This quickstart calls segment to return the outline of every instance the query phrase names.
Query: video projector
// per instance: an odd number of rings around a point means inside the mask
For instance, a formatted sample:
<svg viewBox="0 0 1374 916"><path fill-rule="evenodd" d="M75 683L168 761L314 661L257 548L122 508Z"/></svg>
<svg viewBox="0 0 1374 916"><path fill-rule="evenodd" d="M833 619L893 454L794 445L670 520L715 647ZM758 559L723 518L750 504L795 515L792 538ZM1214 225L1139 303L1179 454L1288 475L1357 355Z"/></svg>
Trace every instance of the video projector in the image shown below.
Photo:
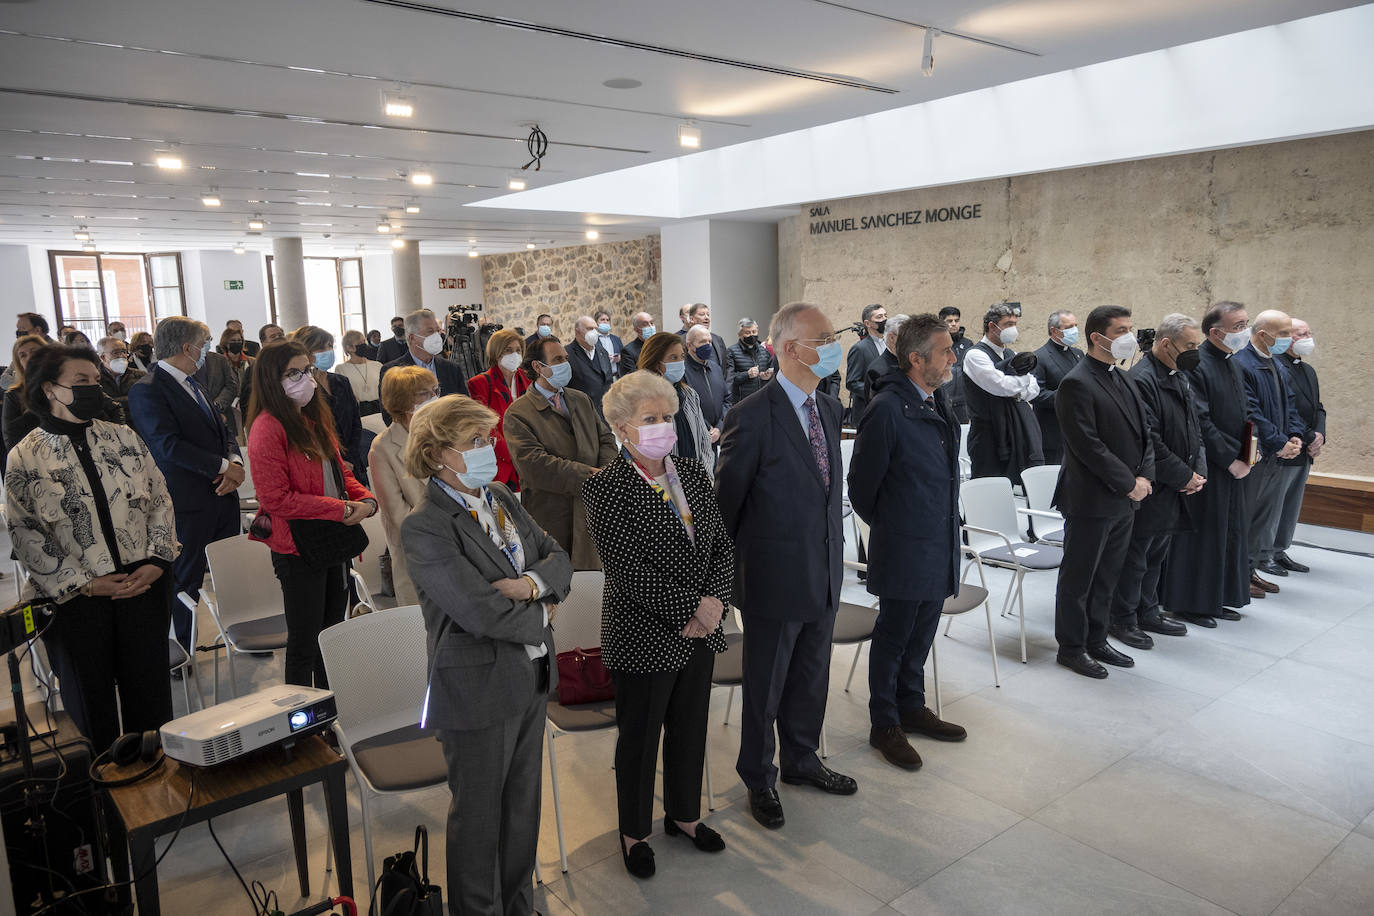
<svg viewBox="0 0 1374 916"><path fill-rule="evenodd" d="M166 756L194 766L214 766L270 746L291 744L296 740L323 730L337 717L336 699L330 690L291 685L280 685L263 689L246 696L229 700L169 722L160 729L162 747Z"/></svg>

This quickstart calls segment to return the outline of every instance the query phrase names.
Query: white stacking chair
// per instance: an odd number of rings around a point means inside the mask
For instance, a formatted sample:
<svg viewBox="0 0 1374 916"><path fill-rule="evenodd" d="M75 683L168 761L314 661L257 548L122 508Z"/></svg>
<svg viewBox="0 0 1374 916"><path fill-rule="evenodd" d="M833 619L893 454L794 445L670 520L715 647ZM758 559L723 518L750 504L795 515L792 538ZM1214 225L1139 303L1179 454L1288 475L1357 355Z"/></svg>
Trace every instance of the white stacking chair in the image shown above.
<svg viewBox="0 0 1374 916"><path fill-rule="evenodd" d="M246 532L260 506L253 481L247 450L245 447L241 453L245 475L245 479L236 492L237 492L240 502L241 530Z"/></svg>
<svg viewBox="0 0 1374 916"><path fill-rule="evenodd" d="M953 617L967 613L982 605L985 611L995 686L1001 688L995 639L992 624L989 597L980 559L976 551L966 545L961 545L961 552L971 558L971 563L965 567L961 577L959 593L946 599L941 614L946 617L945 636L949 638ZM936 716L940 716L942 707L940 690L937 646L938 640L933 640L930 655L932 666ZM977 566L981 585L973 585L966 582L968 571Z"/></svg>
<svg viewBox="0 0 1374 916"><path fill-rule="evenodd" d="M242 534L207 544L206 553L212 591L202 590L202 595L219 631L215 654L213 701L218 702L219 676L219 646L224 645L229 671L231 697L236 697L236 678L233 661L235 653L249 653L284 649L287 641L287 628L280 587L272 567L270 549L264 544L252 541Z"/></svg>
<svg viewBox="0 0 1374 916"><path fill-rule="evenodd" d="M727 645L726 651L715 656L711 680L712 688L722 686L727 688L727 705L722 724L728 724L735 690L743 684L743 635L738 626L738 609L731 607L723 627ZM710 743L708 738L705 748L705 785L707 796L708 810L713 812L715 808L710 763Z"/></svg>
<svg viewBox="0 0 1374 916"><path fill-rule="evenodd" d="M1060 465L1043 465L1024 469L1021 473L1027 504L1026 508L1018 508L1018 512L1028 517L1030 532L1035 542L1063 547L1064 535L1064 520L1062 515L1052 508L1053 497L1060 471Z"/></svg>
<svg viewBox="0 0 1374 916"><path fill-rule="evenodd" d="M1058 570L1063 558L1062 548L1046 544L1029 544L1022 539L1020 523L1010 481L1002 477L986 477L967 481L961 487L960 500L968 546L978 556L981 565L1007 570L1012 574L1002 609L1002 616L1007 616L1015 599L1020 620L1021 662L1027 662L1023 583L1023 578L1029 571Z"/></svg>
<svg viewBox="0 0 1374 916"><path fill-rule="evenodd" d="M958 461L961 480L969 480L972 476L971 459L968 450L968 438L971 424L965 423L960 426L960 447Z"/></svg>
<svg viewBox="0 0 1374 916"><path fill-rule="evenodd" d="M381 413L375 413L361 418L361 423L364 429L368 430L377 435L381 435L385 431L386 426Z"/></svg>
<svg viewBox="0 0 1374 916"><path fill-rule="evenodd" d="M198 606L199 602L183 591L179 591L176 596L177 600L187 607L191 616L191 651L187 652L180 644L176 638L174 623L169 625L168 649L170 671L181 671L181 681L186 701L187 714L195 710L191 703L190 681L195 680L197 703L204 709L203 694L194 660L195 643L198 638Z"/></svg>
<svg viewBox="0 0 1374 916"><path fill-rule="evenodd" d="M363 613L362 607L366 607L368 612L378 611L370 584L375 583L380 589L382 581L380 564L382 555L388 547L380 514L375 514L361 523L368 538L368 547L352 566L350 572L357 590L358 602L353 609L354 613Z"/></svg>
<svg viewBox="0 0 1374 916"><path fill-rule="evenodd" d="M317 641L337 706L337 717L332 726L358 785L369 887L376 884L369 801L372 795L397 795L446 783L448 770L441 745L433 733L425 732L419 724L427 685L427 651L425 623L418 604L345 620L320 632Z"/></svg>

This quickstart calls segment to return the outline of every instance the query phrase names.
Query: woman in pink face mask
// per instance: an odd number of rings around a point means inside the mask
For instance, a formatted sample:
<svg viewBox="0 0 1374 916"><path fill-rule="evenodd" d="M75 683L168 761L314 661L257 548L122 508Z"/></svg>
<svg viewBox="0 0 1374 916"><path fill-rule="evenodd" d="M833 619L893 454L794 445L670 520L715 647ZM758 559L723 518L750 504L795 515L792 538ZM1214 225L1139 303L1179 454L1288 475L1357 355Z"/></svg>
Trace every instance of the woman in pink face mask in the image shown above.
<svg viewBox="0 0 1374 916"><path fill-rule="evenodd" d="M621 455L582 485L588 525L604 568L606 584L603 603L602 654L615 683L617 724L616 777L622 853L627 871L642 879L655 873L654 853L645 840L651 831L659 737L663 736L665 833L691 841L702 852L720 852L726 847L720 835L700 821L701 785L713 657L727 647L721 622L730 602L734 553L705 466L695 458L671 457L676 440L677 395L671 383L656 373L639 371L623 377L608 390L603 400L604 416L623 445Z"/></svg>

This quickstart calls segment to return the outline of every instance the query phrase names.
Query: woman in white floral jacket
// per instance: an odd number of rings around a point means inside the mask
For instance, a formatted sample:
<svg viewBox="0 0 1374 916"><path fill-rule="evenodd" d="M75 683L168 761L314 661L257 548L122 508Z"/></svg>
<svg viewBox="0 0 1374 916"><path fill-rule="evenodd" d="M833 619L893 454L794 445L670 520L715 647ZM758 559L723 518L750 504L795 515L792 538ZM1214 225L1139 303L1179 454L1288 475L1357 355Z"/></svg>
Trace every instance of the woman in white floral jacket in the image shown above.
<svg viewBox="0 0 1374 916"><path fill-rule="evenodd" d="M41 424L11 449L5 476L7 523L16 554L29 576L25 597L51 604L51 614L39 614L37 622L60 682L64 705L79 729L102 751L123 731L155 730L172 717L167 643L173 584L166 572L178 552L172 504L164 479L139 436L132 428L93 418L105 409L98 367L89 350L53 345L32 355L26 370L26 398Z"/></svg>

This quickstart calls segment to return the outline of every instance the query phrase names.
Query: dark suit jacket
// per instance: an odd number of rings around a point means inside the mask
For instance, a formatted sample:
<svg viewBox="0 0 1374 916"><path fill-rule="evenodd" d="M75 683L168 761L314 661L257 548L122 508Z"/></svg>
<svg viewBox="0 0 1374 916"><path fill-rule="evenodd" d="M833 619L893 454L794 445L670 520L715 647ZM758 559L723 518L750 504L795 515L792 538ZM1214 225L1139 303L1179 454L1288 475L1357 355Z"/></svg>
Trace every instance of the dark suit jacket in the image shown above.
<svg viewBox="0 0 1374 916"><path fill-rule="evenodd" d="M785 390L776 378L736 406L725 417L716 472L717 498L736 550L735 603L744 613L777 620L814 621L836 612L843 578L844 538L841 517L843 468L840 451L841 407L839 400L822 392L815 397L826 439L830 471L830 489L824 487L815 456Z"/></svg>
<svg viewBox="0 0 1374 916"><path fill-rule="evenodd" d="M638 360L643 344L643 340L637 336L621 349L621 359L618 367L621 377L638 369Z"/></svg>
<svg viewBox="0 0 1374 916"><path fill-rule="evenodd" d="M1062 452L1059 422L1056 413L1055 394L1064 377L1083 357L1083 352L1073 347L1064 347L1049 340L1035 351L1038 361L1034 373L1041 391L1031 402L1042 432L1042 445L1047 463L1053 463Z"/></svg>
<svg viewBox="0 0 1374 916"><path fill-rule="evenodd" d="M882 354L871 362L866 373L864 402L870 402L879 390L888 384L888 377L896 371L898 378L902 377L896 357L889 350L885 350ZM948 404L949 395L947 387L943 386L946 390L946 400ZM857 422L858 418L851 418Z"/></svg>
<svg viewBox="0 0 1374 916"><path fill-rule="evenodd" d="M208 415L196 401L165 369L155 367L134 385L129 392L130 415L134 426L143 439L167 482L176 514L181 515L212 509L216 500L214 479L219 476L222 460L240 458L240 450L219 414L212 410Z"/></svg>
<svg viewBox="0 0 1374 916"><path fill-rule="evenodd" d="M1129 514L1138 506L1127 497L1139 476L1152 480L1155 474L1153 448L1150 440L1146 406L1129 374L1090 358L1083 359L1063 378L1057 396L1064 451L1063 463L1052 503L1067 516L1111 518ZM1119 386L1112 377L1120 378Z"/></svg>
<svg viewBox="0 0 1374 916"><path fill-rule="evenodd" d="M937 389L933 406L924 401L922 393L903 372L895 371L886 378L859 423L847 481L851 506L871 528L868 550L867 590L875 596L911 601L942 600L957 592L959 557L959 429L943 393Z"/></svg>
<svg viewBox="0 0 1374 916"><path fill-rule="evenodd" d="M691 512L695 536L690 540L674 508L648 485L623 453L581 486L587 521L605 572L601 647L605 665L611 670L642 673L679 670L688 663L697 641L680 635L704 596L716 597L729 609L734 568L733 548L725 529L710 480L700 462L689 458L673 459ZM706 640L710 650L719 653L727 648L720 625Z"/></svg>
<svg viewBox="0 0 1374 916"><path fill-rule="evenodd" d="M525 556L525 570L538 574L552 594L535 602L504 598L490 583L515 576L512 565L466 508L430 480L423 501L401 523L401 543L426 623L429 661L433 671L426 728L437 730L484 728L523 712L536 689L535 672L524 646L543 644L553 656L552 630L543 622L543 601L560 602L569 594L573 569L564 550L537 525L503 485L494 482L489 489L515 525ZM557 664L550 656L550 688L556 686Z"/></svg>
<svg viewBox="0 0 1374 916"><path fill-rule="evenodd" d="M868 368L878 355L877 341L872 336L865 336L851 346L846 357L844 383L850 395L850 425L856 425L862 416L867 402L865 394Z"/></svg>
<svg viewBox="0 0 1374 916"><path fill-rule="evenodd" d="M377 350L376 360L384 365L408 353L408 346L405 338L398 340L393 336L384 338L379 344Z"/></svg>
<svg viewBox="0 0 1374 916"><path fill-rule="evenodd" d="M700 397L702 414L708 425L713 428L718 428L731 403L730 391L726 385L721 368L712 360L700 364L690 355L685 358L685 379Z"/></svg>
<svg viewBox="0 0 1374 916"><path fill-rule="evenodd" d="M1254 431L1262 458L1269 458L1285 447L1290 437L1303 438L1306 428L1297 410L1290 386L1287 367L1275 357L1263 357L1249 345L1235 353L1231 360L1240 367L1246 393L1248 418L1254 425Z"/></svg>
<svg viewBox="0 0 1374 916"><path fill-rule="evenodd" d="M1288 376L1296 410L1306 426L1303 436L1304 449L1297 458L1280 460L1281 465L1298 466L1309 463L1313 460L1305 448L1313 442L1318 432L1326 439L1326 411L1320 399L1320 388L1316 372L1311 365L1299 357L1284 353L1279 358L1288 369Z"/></svg>
<svg viewBox="0 0 1374 916"><path fill-rule="evenodd" d="M1206 475L1209 479L1224 473L1230 464L1241 457L1247 409L1244 382L1238 365L1208 339L1200 347L1201 356L1199 366L1189 372L1197 405L1208 465L1212 472Z"/></svg>
<svg viewBox="0 0 1374 916"><path fill-rule="evenodd" d="M441 356L435 356L433 362L434 370L439 383L440 395L460 394L466 397L469 393L462 371L457 365ZM411 354L407 348L401 356L382 365L379 375L379 392L381 389L381 381L389 369L409 365L415 365ZM383 408L382 415L385 423L390 426L391 418Z"/></svg>
<svg viewBox="0 0 1374 916"><path fill-rule="evenodd" d="M1197 504L1179 491L1191 481L1194 472L1207 477L1205 452L1190 383L1186 373L1172 372L1147 351L1129 372L1146 405L1155 462L1152 494L1143 501L1134 523L1134 531L1151 534L1174 532L1192 528L1190 510Z"/></svg>
<svg viewBox="0 0 1374 916"><path fill-rule="evenodd" d="M590 358L578 342L570 342L566 348L568 360L572 368L572 377L569 386L586 394L590 397L598 415L602 414L602 398L614 379L613 368L610 358L603 347L598 343Z"/></svg>

